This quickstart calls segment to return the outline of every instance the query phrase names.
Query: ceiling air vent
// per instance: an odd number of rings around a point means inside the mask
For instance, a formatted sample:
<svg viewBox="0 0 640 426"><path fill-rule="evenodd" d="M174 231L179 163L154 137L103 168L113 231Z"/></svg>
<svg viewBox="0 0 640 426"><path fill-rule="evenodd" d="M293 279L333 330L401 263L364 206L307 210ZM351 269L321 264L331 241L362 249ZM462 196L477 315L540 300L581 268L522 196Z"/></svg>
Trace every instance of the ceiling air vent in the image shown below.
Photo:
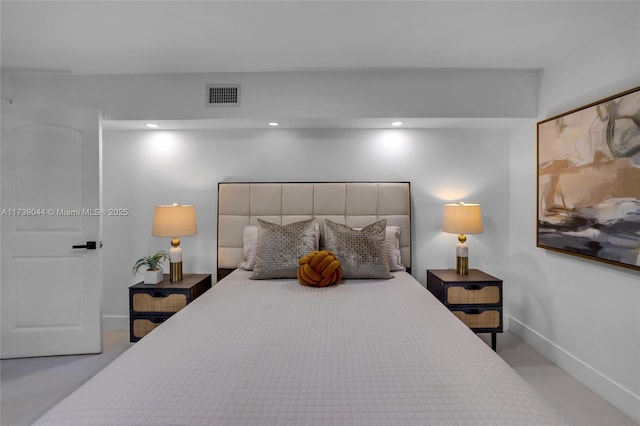
<svg viewBox="0 0 640 426"><path fill-rule="evenodd" d="M240 89L240 85L207 85L207 106L240 106L240 101L239 97Z"/></svg>

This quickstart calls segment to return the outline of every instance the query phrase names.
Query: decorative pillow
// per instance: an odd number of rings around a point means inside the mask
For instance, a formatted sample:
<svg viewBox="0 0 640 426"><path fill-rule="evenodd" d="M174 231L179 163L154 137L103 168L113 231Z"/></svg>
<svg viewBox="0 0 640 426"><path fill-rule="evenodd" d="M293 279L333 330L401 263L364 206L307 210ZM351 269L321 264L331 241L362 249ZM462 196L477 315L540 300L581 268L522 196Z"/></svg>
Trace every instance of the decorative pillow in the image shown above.
<svg viewBox="0 0 640 426"><path fill-rule="evenodd" d="M243 251L244 261L239 264L238 268L251 271L255 268L256 257L257 241L258 229L257 225L250 224L252 225L246 225L243 229ZM316 248L319 244L320 236L319 227L316 221L315 227L316 243Z"/></svg>
<svg viewBox="0 0 640 426"><path fill-rule="evenodd" d="M386 219L380 220L361 229L357 229L326 219L325 228L326 248L335 254L341 264L344 278L394 278L390 273L387 252L385 245Z"/></svg>
<svg viewBox="0 0 640 426"><path fill-rule="evenodd" d="M402 262L401 258L400 245L399 239L400 239L400 226L387 226L385 232L385 246L387 251L387 255L389 263L389 268L391 272L396 271L406 271L406 268ZM354 229L360 230L363 228L355 228Z"/></svg>
<svg viewBox="0 0 640 426"><path fill-rule="evenodd" d="M390 271L406 271L406 268L402 262L401 258L400 245L399 239L400 239L400 226L387 226L385 233L385 243L389 265Z"/></svg>
<svg viewBox="0 0 640 426"><path fill-rule="evenodd" d="M334 284L339 283L342 278L342 270L339 262L333 253L326 250L318 251L316 250L304 256L299 259L299 265L297 273L297 278L302 285L311 286L323 287Z"/></svg>
<svg viewBox="0 0 640 426"><path fill-rule="evenodd" d="M307 253L318 249L316 235L318 227L315 217L307 220L284 225L278 225L258 219L257 234L256 260L251 279L297 278L298 259Z"/></svg>

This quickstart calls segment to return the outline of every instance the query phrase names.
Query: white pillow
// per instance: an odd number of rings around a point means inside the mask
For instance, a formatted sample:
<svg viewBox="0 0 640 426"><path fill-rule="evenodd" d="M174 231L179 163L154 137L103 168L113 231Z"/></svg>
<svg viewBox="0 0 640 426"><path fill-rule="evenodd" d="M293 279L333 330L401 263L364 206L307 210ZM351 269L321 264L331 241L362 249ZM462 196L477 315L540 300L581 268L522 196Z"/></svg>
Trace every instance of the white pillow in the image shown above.
<svg viewBox="0 0 640 426"><path fill-rule="evenodd" d="M254 269L256 260L257 236L258 230L257 225L246 225L243 229L243 249L244 261L237 268L251 271Z"/></svg>
<svg viewBox="0 0 640 426"><path fill-rule="evenodd" d="M406 271L406 268L403 264L401 259L400 244L400 226L387 226L385 233L385 247L386 247L389 266L390 271Z"/></svg>

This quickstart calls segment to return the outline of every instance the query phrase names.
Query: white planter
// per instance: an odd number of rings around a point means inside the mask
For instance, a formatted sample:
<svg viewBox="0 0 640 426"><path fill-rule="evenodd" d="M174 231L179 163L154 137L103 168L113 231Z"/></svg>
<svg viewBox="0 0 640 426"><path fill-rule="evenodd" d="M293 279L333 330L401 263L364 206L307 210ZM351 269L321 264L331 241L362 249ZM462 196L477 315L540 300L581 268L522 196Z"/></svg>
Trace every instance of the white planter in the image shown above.
<svg viewBox="0 0 640 426"><path fill-rule="evenodd" d="M163 272L162 268L157 270L146 270L144 273L144 284L156 284L162 281L164 277L163 276Z"/></svg>

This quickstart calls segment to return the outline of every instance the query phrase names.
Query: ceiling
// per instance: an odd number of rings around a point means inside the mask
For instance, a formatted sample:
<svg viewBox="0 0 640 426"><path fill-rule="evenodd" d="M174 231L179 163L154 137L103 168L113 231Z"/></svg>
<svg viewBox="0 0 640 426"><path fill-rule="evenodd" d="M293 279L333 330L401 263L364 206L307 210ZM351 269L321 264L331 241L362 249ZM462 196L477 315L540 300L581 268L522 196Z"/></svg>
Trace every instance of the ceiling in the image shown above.
<svg viewBox="0 0 640 426"><path fill-rule="evenodd" d="M447 68L480 68L543 69L574 52L583 52L594 39L624 25L638 25L640 7L635 1L443 1L144 1L20 1L0 0L1 64L3 71L38 73L111 74L148 74L279 71ZM350 123L351 127L376 126L369 123ZM140 123L119 123L120 128ZM226 123L235 128L238 123ZM415 127L430 125L424 122Z"/></svg>
<svg viewBox="0 0 640 426"><path fill-rule="evenodd" d="M4 70L90 74L162 73L199 73L257 71L393 68L542 68L559 60L570 52L583 49L591 40L631 21L637 26L638 8L634 2L592 1L93 1L1 1L0 5L1 21L1 63Z"/></svg>

